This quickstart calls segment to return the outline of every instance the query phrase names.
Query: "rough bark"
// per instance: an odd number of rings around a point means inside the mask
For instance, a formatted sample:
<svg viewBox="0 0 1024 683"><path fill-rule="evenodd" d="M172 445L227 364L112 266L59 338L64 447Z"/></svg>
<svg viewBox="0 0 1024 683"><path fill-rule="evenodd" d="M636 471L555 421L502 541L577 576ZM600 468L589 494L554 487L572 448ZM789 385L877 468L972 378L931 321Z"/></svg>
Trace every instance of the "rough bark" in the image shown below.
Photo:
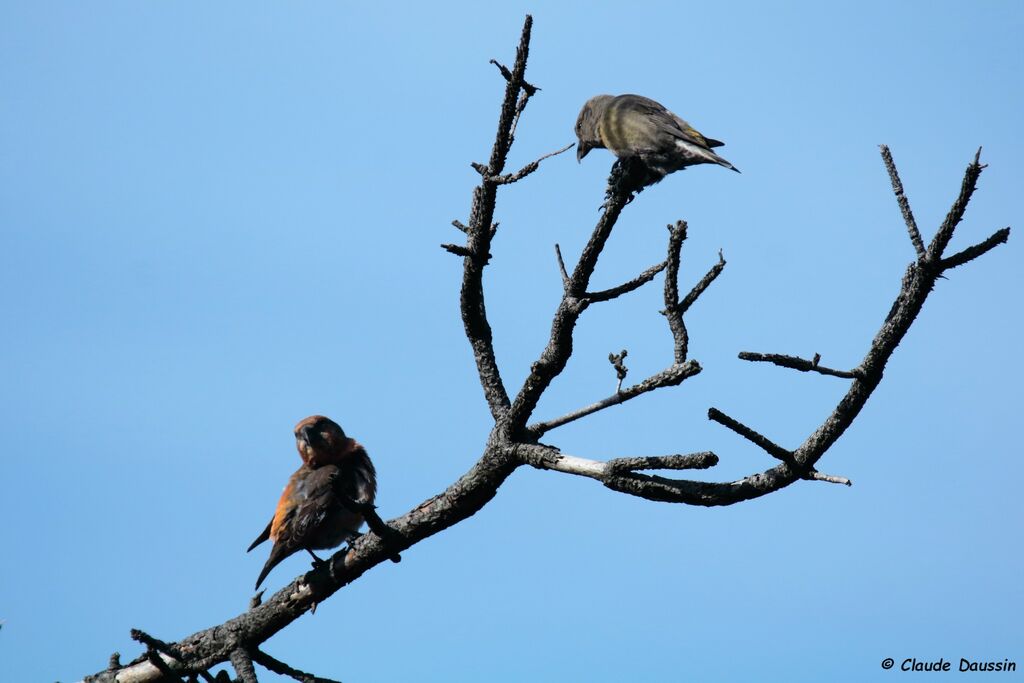
<svg viewBox="0 0 1024 683"><path fill-rule="evenodd" d="M523 465L595 479L611 490L652 500L706 506L729 505L778 491L801 479L850 484L846 478L820 473L815 466L855 419L883 377L884 368L944 272L977 258L1008 239L1009 227L949 257L943 254L966 209L983 167L977 154L965 172L959 195L930 244L925 247L888 148L881 149L916 257L907 268L895 300L860 364L851 370L834 370L795 356L744 352L739 357L807 372L812 371L850 382L849 389L823 423L792 451L712 407L708 417L762 448L780 464L736 481L720 482L680 479L639 473L643 470L711 469L720 459L712 452L617 458L604 462L561 453L555 446L540 444L538 439L558 427L658 389L678 385L702 370L698 361L688 358L689 333L683 316L727 265L722 257L682 299L677 276L687 226L682 220L669 227L666 259L620 286L592 293L587 287L621 212L635 199L634 170L629 159L615 163L600 216L576 266L569 273L556 246L564 293L554 313L549 339L514 398L509 395L497 364L485 302L483 278L497 224L493 219L498 188L531 177L543 160L568 148L547 154L514 173L503 173L519 119L537 88L525 80L532 20L527 16L511 70L494 61L506 83L496 135L487 164L472 164L482 178L473 192L468 223L452 222L466 237L465 243L441 245L462 258L463 276L460 298L462 319L494 425L479 459L460 479L406 513L377 527L331 557L330 561L298 578L264 602L229 620L168 643L136 630L132 634L147 650L127 665L112 656L108 669L84 678L92 683L230 679L225 670L212 677L210 668L230 662L242 682L256 681L255 664L302 681L331 682L282 663L259 649L267 639L374 567L415 544L474 515L494 497L509 474ZM575 325L588 306L610 302L648 283L664 271L664 311L673 340L671 362L664 370L622 390L625 352L611 358L621 385L615 393L562 416L529 424L540 398L571 360Z"/></svg>

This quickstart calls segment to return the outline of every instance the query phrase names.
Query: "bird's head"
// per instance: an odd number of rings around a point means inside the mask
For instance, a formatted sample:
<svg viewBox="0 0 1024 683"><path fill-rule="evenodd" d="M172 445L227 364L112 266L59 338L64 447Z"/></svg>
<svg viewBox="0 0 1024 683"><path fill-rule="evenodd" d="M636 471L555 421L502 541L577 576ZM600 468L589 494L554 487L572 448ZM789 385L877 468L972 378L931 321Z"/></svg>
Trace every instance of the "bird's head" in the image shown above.
<svg viewBox="0 0 1024 683"><path fill-rule="evenodd" d="M301 420L296 426L294 432L296 440L297 449L303 461L307 466L315 468L328 463L334 462L342 457L348 448L351 441L345 434L341 427L329 418L319 415L314 415Z"/></svg>
<svg viewBox="0 0 1024 683"><path fill-rule="evenodd" d="M575 132L578 140L576 159L580 162L592 148L604 148L599 131L599 123L608 105L614 97L607 95L598 95L588 100L581 109L575 125Z"/></svg>

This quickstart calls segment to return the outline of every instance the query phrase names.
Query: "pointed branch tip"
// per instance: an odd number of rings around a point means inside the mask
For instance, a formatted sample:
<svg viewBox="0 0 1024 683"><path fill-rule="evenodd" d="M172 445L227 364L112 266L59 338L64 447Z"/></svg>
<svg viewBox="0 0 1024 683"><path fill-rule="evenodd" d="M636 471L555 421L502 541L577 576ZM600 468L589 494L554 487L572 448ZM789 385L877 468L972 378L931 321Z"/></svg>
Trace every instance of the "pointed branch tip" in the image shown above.
<svg viewBox="0 0 1024 683"><path fill-rule="evenodd" d="M982 242L967 248L951 256L940 261L939 266L942 271L948 270L964 264L984 254L998 246L1007 242L1011 231L1009 226L998 231Z"/></svg>
<svg viewBox="0 0 1024 683"><path fill-rule="evenodd" d="M469 257L473 255L469 249L460 245L445 243L440 245L440 247L451 254L463 257Z"/></svg>
<svg viewBox="0 0 1024 683"><path fill-rule="evenodd" d="M804 479L819 481L848 486L852 486L852 481L847 478L839 476L825 474L817 471L818 470L812 470Z"/></svg>
<svg viewBox="0 0 1024 683"><path fill-rule="evenodd" d="M824 375L848 379L854 379L862 377L863 373L856 369L852 371L836 370L820 365L821 355L816 353L812 360L803 359L799 357L779 354L768 354L744 351L738 354L739 359L754 362L768 362L778 366L805 372L815 372Z"/></svg>
<svg viewBox="0 0 1024 683"><path fill-rule="evenodd" d="M799 470L792 452L776 444L758 432L725 414L716 408L712 407L708 411L708 418L726 427L735 433L745 438L761 448L773 457Z"/></svg>

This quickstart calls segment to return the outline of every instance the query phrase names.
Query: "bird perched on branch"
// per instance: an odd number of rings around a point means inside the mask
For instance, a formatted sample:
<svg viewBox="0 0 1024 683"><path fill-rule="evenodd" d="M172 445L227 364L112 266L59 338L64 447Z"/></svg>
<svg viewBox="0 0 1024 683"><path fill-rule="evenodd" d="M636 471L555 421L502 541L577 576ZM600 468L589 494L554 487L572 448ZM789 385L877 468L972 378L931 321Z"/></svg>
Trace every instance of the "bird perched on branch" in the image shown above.
<svg viewBox="0 0 1024 683"><path fill-rule="evenodd" d="M640 181L641 187L658 182L666 175L691 165L714 163L739 172L731 163L711 150L724 144L720 141L705 137L688 123L654 100L638 95L626 94L617 96L599 95L588 100L581 109L574 129L578 138L577 158L580 162L592 148L607 148L621 160L638 159L642 164L644 172Z"/></svg>
<svg viewBox="0 0 1024 683"><path fill-rule="evenodd" d="M333 548L360 535L358 530L364 521L364 515L357 508L372 506L376 492L376 476L374 467L365 450L359 443L347 436L338 424L324 416L314 415L299 421L294 430L298 452L304 463L291 477L280 498L272 520L250 546L248 552L269 538L273 543L269 557L258 578L256 585L257 591L269 572L280 562L297 551L306 550L314 559L314 567L323 561L314 554L312 550Z"/></svg>

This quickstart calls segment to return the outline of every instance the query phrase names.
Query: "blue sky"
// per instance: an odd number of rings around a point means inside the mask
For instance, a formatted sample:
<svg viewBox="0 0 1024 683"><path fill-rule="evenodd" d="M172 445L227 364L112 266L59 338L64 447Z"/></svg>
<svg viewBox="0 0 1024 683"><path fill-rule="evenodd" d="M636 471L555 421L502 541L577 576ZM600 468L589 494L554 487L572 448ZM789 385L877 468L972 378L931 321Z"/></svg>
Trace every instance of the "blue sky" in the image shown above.
<svg viewBox="0 0 1024 683"><path fill-rule="evenodd" d="M1024 5L1008 2L621 4L478 4L0 3L0 307L0 473L3 553L0 564L0 681L70 681L103 668L112 650L135 657L132 626L172 641L243 611L266 552L243 552L266 522L296 459L290 428L308 413L329 414L366 445L379 470L381 515L397 516L450 483L476 460L490 424L456 306L461 262L436 246L460 238L449 221L467 218L476 162L489 155L503 84L489 58L511 63L525 12L536 17L528 78L543 89L526 110L509 163L512 169L570 142L577 109L593 94L635 92L655 98L725 145L721 151L743 174L702 166L671 176L628 207L594 276L596 285L614 285L664 258L665 224L684 217L691 224L681 278L694 283L723 250L729 266L690 314L691 352L705 370L693 380L552 432L544 441L591 459L714 449L723 460L708 476L727 481L771 466L769 457L705 417L713 405L793 448L821 422L844 391L846 382L738 361L742 350L814 355L835 368L856 366L888 310L912 251L876 147L890 145L926 239L941 221L979 144L988 165L953 250L1021 221ZM523 468L482 513L378 568L267 643L266 651L298 667L345 681L882 681L882 658L1013 660L1024 666L1020 479L1024 471L1019 435L1022 272L1016 233L1008 244L941 280L859 420L822 461L821 470L852 478L853 488L803 482L763 499L719 510L659 505L609 492L595 482ZM573 262L595 221L611 156L597 149L580 165L567 153L500 195L486 298L507 385L516 388L545 342L560 290L553 243ZM626 298L590 309L579 326L573 362L541 403L536 417L552 417L612 392L608 352L629 348L630 380L658 371L671 359L671 339L659 310L660 281ZM269 575L275 591L309 566L295 555Z"/></svg>

